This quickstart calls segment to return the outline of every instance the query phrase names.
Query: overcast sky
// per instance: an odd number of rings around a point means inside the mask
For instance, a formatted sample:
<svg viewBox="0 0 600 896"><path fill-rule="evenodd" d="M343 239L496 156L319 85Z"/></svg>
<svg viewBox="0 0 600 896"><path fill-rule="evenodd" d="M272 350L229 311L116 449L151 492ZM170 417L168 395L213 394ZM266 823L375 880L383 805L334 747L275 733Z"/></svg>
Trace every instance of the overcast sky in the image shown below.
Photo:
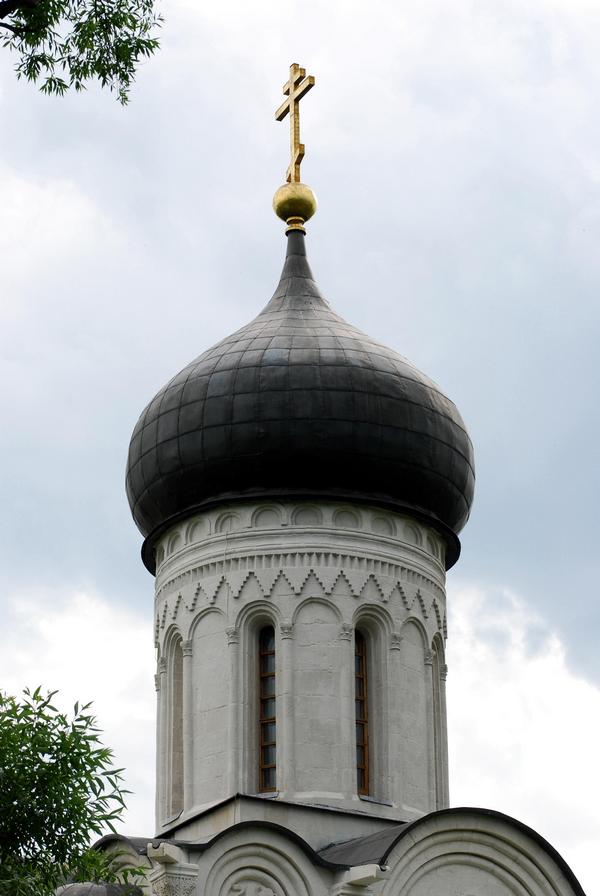
<svg viewBox="0 0 600 896"><path fill-rule="evenodd" d="M316 190L321 208L309 227L309 257L322 290L343 317L399 351L437 381L459 407L474 441L477 475L474 510L462 537L463 555L449 576L449 694L452 802L500 808L540 830L565 856L592 895L600 830L600 789L597 758L600 738L600 603L598 596L600 241L600 8L595 0L343 2L205 2L173 0L166 6L161 52L141 69L126 110L99 89L61 100L44 97L12 75L12 59L0 54L0 185L2 433L0 685L61 687L68 699L96 699L101 722L134 791L127 830L152 834L154 696L151 627L153 581L138 559L141 539L130 518L122 481L129 438L140 411L167 379L205 349L255 316L274 292L285 250L283 228L271 211L271 196L283 179L288 160L288 127L273 120L290 62L298 61L318 82L302 105L303 179Z"/></svg>

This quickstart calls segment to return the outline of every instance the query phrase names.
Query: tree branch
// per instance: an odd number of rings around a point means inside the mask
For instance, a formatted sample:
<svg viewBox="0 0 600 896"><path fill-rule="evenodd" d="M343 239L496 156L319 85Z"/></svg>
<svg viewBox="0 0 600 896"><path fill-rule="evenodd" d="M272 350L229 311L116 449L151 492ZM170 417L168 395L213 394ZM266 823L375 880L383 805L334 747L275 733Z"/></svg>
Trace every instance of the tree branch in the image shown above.
<svg viewBox="0 0 600 896"><path fill-rule="evenodd" d="M23 32L19 29L11 24L0 22L0 28L4 28L7 29L16 35L20 36Z"/></svg>
<svg viewBox="0 0 600 896"><path fill-rule="evenodd" d="M20 8L33 8L39 4L40 0L0 0L0 18L4 18L12 14Z"/></svg>

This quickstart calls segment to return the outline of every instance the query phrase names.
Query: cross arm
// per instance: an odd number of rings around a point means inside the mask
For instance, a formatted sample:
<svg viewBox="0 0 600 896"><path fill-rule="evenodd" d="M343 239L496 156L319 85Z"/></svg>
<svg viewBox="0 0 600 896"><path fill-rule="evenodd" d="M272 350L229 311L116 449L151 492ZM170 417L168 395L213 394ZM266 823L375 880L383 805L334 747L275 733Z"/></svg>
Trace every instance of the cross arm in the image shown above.
<svg viewBox="0 0 600 896"><path fill-rule="evenodd" d="M298 100L302 99L309 90L314 86L315 82L314 76L309 76L304 79L295 92L295 99Z"/></svg>
<svg viewBox="0 0 600 896"><path fill-rule="evenodd" d="M291 102L297 102L304 97L309 90L314 86L315 82L314 76L308 76L299 84L297 88L294 88L288 99L285 100L275 113L275 117L277 121L281 121L288 114Z"/></svg>
<svg viewBox="0 0 600 896"><path fill-rule="evenodd" d="M277 121L283 120L289 111L290 104L290 100L287 98L277 110L275 114L275 117Z"/></svg>

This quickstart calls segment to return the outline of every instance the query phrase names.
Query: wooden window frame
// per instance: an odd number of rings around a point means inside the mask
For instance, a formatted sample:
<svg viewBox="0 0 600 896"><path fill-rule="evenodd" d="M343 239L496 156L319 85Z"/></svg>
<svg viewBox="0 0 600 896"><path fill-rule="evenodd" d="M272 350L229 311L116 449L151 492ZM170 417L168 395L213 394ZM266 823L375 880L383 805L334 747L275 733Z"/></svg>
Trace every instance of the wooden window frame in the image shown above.
<svg viewBox="0 0 600 896"><path fill-rule="evenodd" d="M368 796L370 792L370 779L369 768L370 764L369 749L369 705L368 657L367 638L361 631L355 630L355 666L354 670L355 686L355 728L357 793L361 796ZM359 762L358 753L361 747L363 751L363 762Z"/></svg>
<svg viewBox="0 0 600 896"><path fill-rule="evenodd" d="M276 760L270 763L264 761L266 747L276 751L276 676L275 663L276 655L274 626L270 625L261 628L258 634L258 685L259 757L259 793L276 792ZM266 740L266 733L270 725L275 726L275 740ZM275 713L267 716L265 708L270 701L274 703ZM268 638L272 638L273 644L272 649L265 647L264 643ZM272 671L268 669L268 659L273 656ZM272 685L270 689L266 682L272 679ZM268 780L272 777L273 781Z"/></svg>

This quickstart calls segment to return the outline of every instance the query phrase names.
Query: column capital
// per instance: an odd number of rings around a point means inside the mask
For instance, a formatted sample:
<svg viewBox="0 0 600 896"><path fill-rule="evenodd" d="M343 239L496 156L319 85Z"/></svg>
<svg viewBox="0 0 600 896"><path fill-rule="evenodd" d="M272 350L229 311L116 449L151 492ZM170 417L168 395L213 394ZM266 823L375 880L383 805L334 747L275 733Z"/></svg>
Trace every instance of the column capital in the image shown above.
<svg viewBox="0 0 600 896"><path fill-rule="evenodd" d="M340 628L339 636L341 640L351 641L352 639L354 628L351 624L347 623L343 623Z"/></svg>
<svg viewBox="0 0 600 896"><path fill-rule="evenodd" d="M165 656L160 657L157 663L157 673L159 676L166 673L167 669L167 664Z"/></svg>
<svg viewBox="0 0 600 896"><path fill-rule="evenodd" d="M280 623L279 627L282 640L283 639L289 639L293 638L294 634L294 627L292 622L287 620Z"/></svg>
<svg viewBox="0 0 600 896"><path fill-rule="evenodd" d="M389 646L390 650L400 650L403 637L400 632L393 631L390 633L390 637Z"/></svg>
<svg viewBox="0 0 600 896"><path fill-rule="evenodd" d="M227 637L228 645L237 645L239 642L239 630L235 625L230 627L226 628L226 633Z"/></svg>
<svg viewBox="0 0 600 896"><path fill-rule="evenodd" d="M181 644L183 656L186 657L191 657L193 652L193 642L190 638L190 640L183 640Z"/></svg>
<svg viewBox="0 0 600 896"><path fill-rule="evenodd" d="M434 665L433 664L433 652L430 650L426 650L425 653L424 660L424 664L430 666Z"/></svg>
<svg viewBox="0 0 600 896"><path fill-rule="evenodd" d="M440 676L441 680L446 681L448 672L448 668L447 664L443 664L440 669Z"/></svg>

